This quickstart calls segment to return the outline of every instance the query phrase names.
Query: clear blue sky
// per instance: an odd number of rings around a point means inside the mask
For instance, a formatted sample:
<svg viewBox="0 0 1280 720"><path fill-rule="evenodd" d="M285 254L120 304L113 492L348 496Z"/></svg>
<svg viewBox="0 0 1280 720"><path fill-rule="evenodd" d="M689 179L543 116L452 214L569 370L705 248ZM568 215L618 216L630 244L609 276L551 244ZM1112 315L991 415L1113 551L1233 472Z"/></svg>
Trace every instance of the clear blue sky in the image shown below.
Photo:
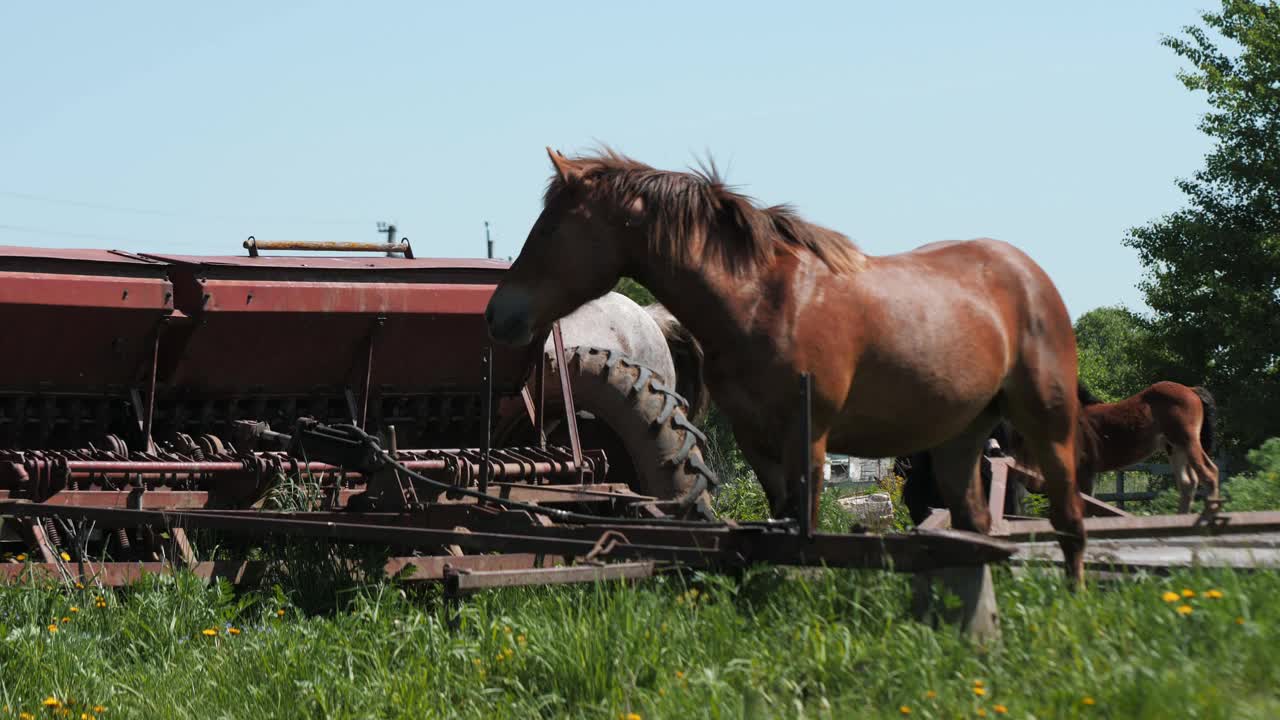
<svg viewBox="0 0 1280 720"><path fill-rule="evenodd" d="M500 256L516 255L536 215L550 169L544 145L575 152L602 141L657 167L682 169L710 150L732 181L765 203L793 202L806 217L849 234L869 254L893 253L938 239L994 236L1021 246L1046 267L1074 315L1117 301L1142 309L1137 257L1120 243L1126 229L1184 205L1173 181L1197 170L1210 144L1194 128L1206 105L1175 80L1181 61L1158 42L1216 5L1212 0L1124 2L709 3L684 1L632 3L80 3L5 3L0 20L0 244L237 254L244 237L376 240L375 221L395 221L420 255L483 256L483 221L491 221Z"/></svg>

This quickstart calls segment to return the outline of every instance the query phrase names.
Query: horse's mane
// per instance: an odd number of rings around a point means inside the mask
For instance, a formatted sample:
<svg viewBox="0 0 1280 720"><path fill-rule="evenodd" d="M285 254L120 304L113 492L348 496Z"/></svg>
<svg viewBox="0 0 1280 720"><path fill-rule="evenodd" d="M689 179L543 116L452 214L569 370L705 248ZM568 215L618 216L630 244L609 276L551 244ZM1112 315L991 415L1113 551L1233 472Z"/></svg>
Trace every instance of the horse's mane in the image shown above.
<svg viewBox="0 0 1280 720"><path fill-rule="evenodd" d="M718 254L729 268L751 268L768 262L778 248L809 251L836 272L853 272L864 267L866 258L845 235L801 219L788 204L758 208L750 198L735 192L724 182L713 160L696 170L682 172L658 170L604 147L596 153L569 159L582 170L582 178L596 198L617 207L625 207L639 198L650 218L647 230L650 251L673 262L697 262L708 250ZM553 176L544 196L544 206L550 206L568 187L558 174ZM726 241L726 234L708 232L712 227L731 226L740 242Z"/></svg>
<svg viewBox="0 0 1280 720"><path fill-rule="evenodd" d="M1077 388L1078 402L1082 407L1091 405L1104 404L1104 401L1093 394L1090 389L1086 387L1083 383L1077 381Z"/></svg>

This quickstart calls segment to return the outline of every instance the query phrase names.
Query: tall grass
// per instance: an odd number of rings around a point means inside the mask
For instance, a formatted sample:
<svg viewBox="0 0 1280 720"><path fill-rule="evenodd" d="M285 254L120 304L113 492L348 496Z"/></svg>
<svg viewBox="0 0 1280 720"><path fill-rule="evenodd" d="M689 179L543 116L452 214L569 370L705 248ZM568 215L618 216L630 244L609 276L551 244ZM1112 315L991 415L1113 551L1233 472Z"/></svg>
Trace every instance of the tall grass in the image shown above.
<svg viewBox="0 0 1280 720"><path fill-rule="evenodd" d="M1016 576L999 570L996 583L1003 614L1003 642L982 653L949 628L933 629L908 619L906 578L888 573L827 571L796 576L781 570L761 570L736 579L695 575L660 577L633 588L620 584L497 591L476 596L463 606L459 630L448 630L448 611L435 595L384 582L365 586L322 614L305 614L295 603L307 587L242 594L186 576L151 579L119 593L35 585L0 587L0 702L13 715L53 716L40 705L48 698L72 706L72 714L107 718L308 717L618 718L855 717L912 717L993 717L1039 718L1276 717L1280 710L1279 578L1276 574L1186 573L1164 580L1152 578L1075 595L1065 592L1057 571Z"/></svg>

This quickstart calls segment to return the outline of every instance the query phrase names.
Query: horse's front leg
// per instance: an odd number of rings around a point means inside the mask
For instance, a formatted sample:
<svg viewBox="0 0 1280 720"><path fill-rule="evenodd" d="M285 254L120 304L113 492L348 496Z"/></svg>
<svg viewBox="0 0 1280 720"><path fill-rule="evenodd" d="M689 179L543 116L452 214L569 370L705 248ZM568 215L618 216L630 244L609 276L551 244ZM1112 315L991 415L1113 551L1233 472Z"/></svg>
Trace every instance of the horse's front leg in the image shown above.
<svg viewBox="0 0 1280 720"><path fill-rule="evenodd" d="M828 439L828 431L825 427L820 431L815 427L810 445L805 446L799 431L788 433L787 444L784 450L784 468L785 505L781 510L775 509L774 517L792 517L798 519L804 516L806 499L810 501L808 509L811 529L817 530L819 515L819 504L824 482L824 469ZM809 491L807 497L800 483L805 475L806 462L809 468L808 485Z"/></svg>

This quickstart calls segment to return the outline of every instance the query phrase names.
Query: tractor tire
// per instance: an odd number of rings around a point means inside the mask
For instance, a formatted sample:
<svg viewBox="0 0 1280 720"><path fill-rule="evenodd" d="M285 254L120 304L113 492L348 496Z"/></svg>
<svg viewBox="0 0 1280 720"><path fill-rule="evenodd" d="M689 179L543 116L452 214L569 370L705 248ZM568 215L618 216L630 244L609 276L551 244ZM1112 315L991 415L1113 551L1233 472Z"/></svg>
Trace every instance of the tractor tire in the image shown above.
<svg viewBox="0 0 1280 720"><path fill-rule="evenodd" d="M658 498L670 513L685 518L714 519L712 492L719 480L704 461L706 438L685 415L689 404L653 370L614 350L589 347L566 348L566 361L572 385L582 447L604 449L609 465L608 481L626 483L634 492ZM561 408L559 419L546 427L549 441L567 446L569 442ZM548 362L547 388L558 388L559 379L553 362Z"/></svg>

